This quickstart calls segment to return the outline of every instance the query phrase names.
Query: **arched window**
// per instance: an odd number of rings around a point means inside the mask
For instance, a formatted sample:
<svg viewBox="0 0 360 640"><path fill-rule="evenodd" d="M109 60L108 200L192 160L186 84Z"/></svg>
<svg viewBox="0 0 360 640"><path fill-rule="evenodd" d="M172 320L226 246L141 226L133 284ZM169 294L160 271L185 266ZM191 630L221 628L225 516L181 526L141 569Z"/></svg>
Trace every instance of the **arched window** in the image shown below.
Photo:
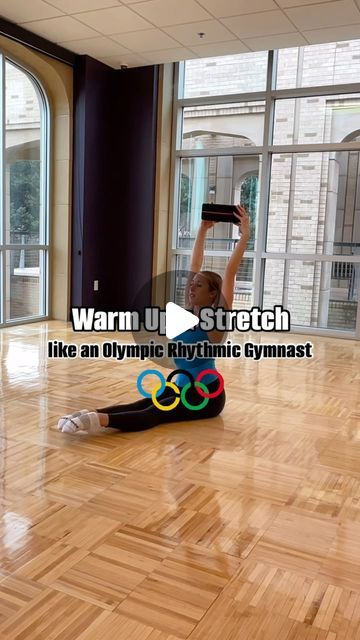
<svg viewBox="0 0 360 640"><path fill-rule="evenodd" d="M26 70L15 63L1 56L0 60L2 70L0 88L3 97L4 111L0 128L0 136L2 148L2 174L3 196L0 202L1 234L0 252L1 256L0 320L3 324L47 316L48 310L48 162L48 122L49 114L47 98L38 81Z"/></svg>

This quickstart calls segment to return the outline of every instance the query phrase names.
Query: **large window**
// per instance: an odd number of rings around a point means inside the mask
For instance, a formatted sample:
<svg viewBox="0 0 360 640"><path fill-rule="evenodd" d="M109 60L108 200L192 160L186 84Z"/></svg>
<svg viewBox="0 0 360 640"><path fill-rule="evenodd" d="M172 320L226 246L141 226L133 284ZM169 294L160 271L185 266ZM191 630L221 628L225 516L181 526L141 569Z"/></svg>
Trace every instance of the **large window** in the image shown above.
<svg viewBox="0 0 360 640"><path fill-rule="evenodd" d="M294 329L360 338L360 308L358 304L360 278L360 40L302 47L272 52L259 52L189 61L178 65L178 92L175 103L177 118L177 143L173 153L175 208L171 267L178 270L176 297L181 304L183 294L184 278L204 202L232 203L243 202L249 211L252 229L252 238L236 280L234 308L283 304L290 312ZM236 228L230 224L217 224L208 235L205 254L206 267L222 274L237 237Z"/></svg>
<svg viewBox="0 0 360 640"><path fill-rule="evenodd" d="M48 186L47 173L48 163L47 130L48 110L46 98L39 84L31 74L0 55L1 74L0 89L3 96L2 104L4 105L0 127L0 137L2 153L2 196L0 202L0 215L1 225L0 248L1 267L0 276L0 324L5 324L47 316L48 266Z"/></svg>

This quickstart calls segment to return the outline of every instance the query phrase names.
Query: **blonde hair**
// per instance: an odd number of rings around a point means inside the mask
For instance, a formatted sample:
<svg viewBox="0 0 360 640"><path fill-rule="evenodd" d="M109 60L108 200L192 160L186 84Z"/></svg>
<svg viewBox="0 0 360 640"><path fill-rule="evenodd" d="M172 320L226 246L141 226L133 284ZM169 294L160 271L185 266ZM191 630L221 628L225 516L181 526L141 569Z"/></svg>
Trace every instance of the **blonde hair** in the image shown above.
<svg viewBox="0 0 360 640"><path fill-rule="evenodd" d="M204 276L208 284L210 292L216 291L216 295L213 302L213 306L218 306L220 299L222 287L222 279L220 275L212 271L205 270L198 272L203 276Z"/></svg>

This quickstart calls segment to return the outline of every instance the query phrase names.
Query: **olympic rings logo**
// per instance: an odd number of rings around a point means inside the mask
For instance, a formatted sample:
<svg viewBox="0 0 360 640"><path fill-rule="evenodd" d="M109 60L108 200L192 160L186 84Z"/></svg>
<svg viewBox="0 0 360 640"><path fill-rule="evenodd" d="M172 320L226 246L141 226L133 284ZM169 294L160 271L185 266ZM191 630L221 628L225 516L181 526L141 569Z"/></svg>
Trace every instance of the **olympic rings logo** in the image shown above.
<svg viewBox="0 0 360 640"><path fill-rule="evenodd" d="M175 408L181 401L184 406L191 411L195 411L203 409L208 403L210 398L214 398L220 395L224 388L224 379L218 371L211 369L207 369L200 372L196 378L187 370L179 369L173 371L165 379L161 372L154 369L147 369L140 374L137 380L137 388L140 394L147 398L151 398L155 407L162 411L169 411ZM214 375L218 378L219 385L215 392L209 393L209 389L201 381L203 377L208 374ZM142 386L143 379L150 374L157 376L160 382L154 388L151 393L144 390ZM175 394L175 400L170 404L163 405L158 400L158 396L164 392L166 387L171 388ZM198 395L204 399L198 404L192 404L187 400L186 395L191 386L197 390ZM181 390L175 383L171 382L172 378L179 374L186 375L189 381Z"/></svg>

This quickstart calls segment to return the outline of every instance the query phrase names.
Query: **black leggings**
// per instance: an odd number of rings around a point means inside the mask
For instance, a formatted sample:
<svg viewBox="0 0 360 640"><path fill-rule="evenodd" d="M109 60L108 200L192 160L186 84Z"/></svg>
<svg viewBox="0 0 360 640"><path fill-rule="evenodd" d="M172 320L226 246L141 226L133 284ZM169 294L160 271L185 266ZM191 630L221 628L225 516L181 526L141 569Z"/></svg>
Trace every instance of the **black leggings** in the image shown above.
<svg viewBox="0 0 360 640"><path fill-rule="evenodd" d="M199 410L191 410L184 406L181 401L174 409L167 411L163 411L157 408L153 403L151 398L144 398L129 404L115 405L102 408L95 410L99 413L104 413L109 415L109 427L119 429L125 432L132 432L145 430L156 426L160 424L176 422L211 418L220 414L225 404L225 389L216 398L210 398L208 404L203 408ZM172 388L166 387L163 393L158 396L157 400L165 406L171 404L176 396ZM200 403L203 399L197 392L195 388L191 387L186 394L186 398L189 403L196 405ZM220 381L216 380L206 385L210 394L217 390Z"/></svg>

